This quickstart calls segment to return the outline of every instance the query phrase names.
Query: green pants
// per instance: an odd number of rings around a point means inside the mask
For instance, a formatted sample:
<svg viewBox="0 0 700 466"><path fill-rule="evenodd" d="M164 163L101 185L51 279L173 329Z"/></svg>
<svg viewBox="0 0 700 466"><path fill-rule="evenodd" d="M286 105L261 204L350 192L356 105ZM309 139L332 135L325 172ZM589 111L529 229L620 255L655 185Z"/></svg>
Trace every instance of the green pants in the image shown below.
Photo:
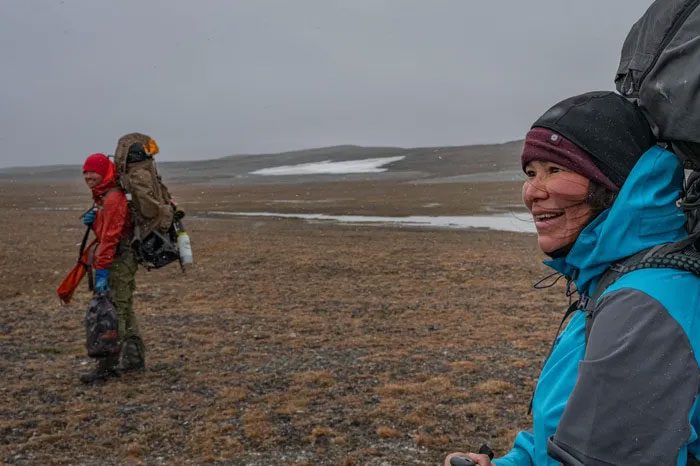
<svg viewBox="0 0 700 466"><path fill-rule="evenodd" d="M121 346L121 365L126 368L144 367L145 359L145 347L141 338L136 317L133 308L133 293L135 289L135 276L137 269L137 262L133 252L128 250L114 259L109 276L109 286L112 299L118 314L118 330Z"/></svg>

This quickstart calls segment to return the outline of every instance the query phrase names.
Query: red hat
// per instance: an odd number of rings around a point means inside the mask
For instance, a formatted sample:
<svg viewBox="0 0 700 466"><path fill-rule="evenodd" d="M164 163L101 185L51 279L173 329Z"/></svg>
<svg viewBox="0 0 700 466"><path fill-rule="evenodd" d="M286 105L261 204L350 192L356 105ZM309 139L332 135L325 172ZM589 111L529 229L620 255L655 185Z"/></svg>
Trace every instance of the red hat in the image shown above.
<svg viewBox="0 0 700 466"><path fill-rule="evenodd" d="M596 166L588 153L560 134L547 128L533 127L527 134L521 157L521 163L524 171L528 163L534 160L553 162L598 183L615 192L619 191L620 187L613 183L608 176Z"/></svg>
<svg viewBox="0 0 700 466"><path fill-rule="evenodd" d="M83 165L83 173L88 172L94 172L100 174L104 179L112 171L111 169L112 163L106 155L101 153L95 153L88 156L85 161Z"/></svg>

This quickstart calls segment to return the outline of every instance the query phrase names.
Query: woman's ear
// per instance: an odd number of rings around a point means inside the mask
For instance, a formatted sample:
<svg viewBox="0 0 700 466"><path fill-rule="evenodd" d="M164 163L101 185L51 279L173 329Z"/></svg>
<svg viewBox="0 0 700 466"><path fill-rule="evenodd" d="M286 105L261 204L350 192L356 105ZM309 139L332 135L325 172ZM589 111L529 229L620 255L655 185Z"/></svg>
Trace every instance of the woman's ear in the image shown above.
<svg viewBox="0 0 700 466"><path fill-rule="evenodd" d="M587 198L587 202L591 208L596 214L611 207L616 199L617 193L594 181L590 181L589 189Z"/></svg>

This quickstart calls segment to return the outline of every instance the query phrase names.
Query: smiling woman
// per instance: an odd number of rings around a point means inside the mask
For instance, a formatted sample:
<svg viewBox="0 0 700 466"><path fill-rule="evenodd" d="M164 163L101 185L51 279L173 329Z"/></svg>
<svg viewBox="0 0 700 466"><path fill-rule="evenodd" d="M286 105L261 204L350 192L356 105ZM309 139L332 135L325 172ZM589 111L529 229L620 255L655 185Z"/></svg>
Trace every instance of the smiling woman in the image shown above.
<svg viewBox="0 0 700 466"><path fill-rule="evenodd" d="M523 199L526 206L531 213L537 230L539 247L546 253L554 254L571 244L592 216L593 210L586 202L591 181L584 176L568 170L562 166L551 162L534 160L526 165L525 171L528 179L523 186Z"/></svg>
<svg viewBox="0 0 700 466"><path fill-rule="evenodd" d="M534 127L527 134L521 158L522 166L527 178L523 188L523 200L525 205L532 214L538 234L539 246L544 252L553 257L564 255L584 227L599 213L610 206L619 188L594 162L592 156L556 131L546 127ZM653 142L644 132L640 133L642 146ZM633 158L628 164L634 163Z"/></svg>
<svg viewBox="0 0 700 466"><path fill-rule="evenodd" d="M667 268L639 268L611 279L608 271L619 271L620 264L637 257L647 257L664 244L677 242L687 236L684 215L676 203L682 191L683 169L676 155L658 146L648 124L638 107L614 92L592 92L564 100L545 112L528 131L520 161L527 178L522 189L523 200L534 220L540 248L552 259L545 263L567 279L567 291L580 297L567 311L564 318L572 317L563 332L557 337L540 374L532 399L533 429L519 433L510 452L492 461L488 456L472 453L452 453L445 461L446 466L454 456L466 456L480 466L502 466L614 464L618 465L687 464L700 449L694 433L700 430L700 412L696 402L700 369L694 348L700 347L700 278L691 272Z"/></svg>
<svg viewBox="0 0 700 466"><path fill-rule="evenodd" d="M612 93L590 93L563 101L538 119L527 134L521 157L521 163L527 179L523 187L523 202L532 215L538 234L538 243L543 252L554 258L566 256L583 229L601 212L611 206L621 186L641 154L655 142L650 128L639 111L620 96ZM604 125L600 131L590 131L596 124Z"/></svg>

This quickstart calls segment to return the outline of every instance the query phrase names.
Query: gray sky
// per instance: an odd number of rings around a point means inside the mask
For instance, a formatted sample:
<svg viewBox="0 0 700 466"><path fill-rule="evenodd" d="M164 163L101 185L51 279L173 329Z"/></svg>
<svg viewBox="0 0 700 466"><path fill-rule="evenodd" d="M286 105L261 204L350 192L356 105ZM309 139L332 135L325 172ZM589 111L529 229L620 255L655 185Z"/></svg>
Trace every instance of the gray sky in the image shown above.
<svg viewBox="0 0 700 466"><path fill-rule="evenodd" d="M244 153L272 152L337 144L421 146L502 142L521 138L538 115L560 99L589 90L614 89L613 79L624 37L652 0L513 0L488 2L465 0L219 0L0 0L0 166L80 163L89 152L113 152L118 136L135 130L153 135L162 149L158 160L195 160Z"/></svg>

